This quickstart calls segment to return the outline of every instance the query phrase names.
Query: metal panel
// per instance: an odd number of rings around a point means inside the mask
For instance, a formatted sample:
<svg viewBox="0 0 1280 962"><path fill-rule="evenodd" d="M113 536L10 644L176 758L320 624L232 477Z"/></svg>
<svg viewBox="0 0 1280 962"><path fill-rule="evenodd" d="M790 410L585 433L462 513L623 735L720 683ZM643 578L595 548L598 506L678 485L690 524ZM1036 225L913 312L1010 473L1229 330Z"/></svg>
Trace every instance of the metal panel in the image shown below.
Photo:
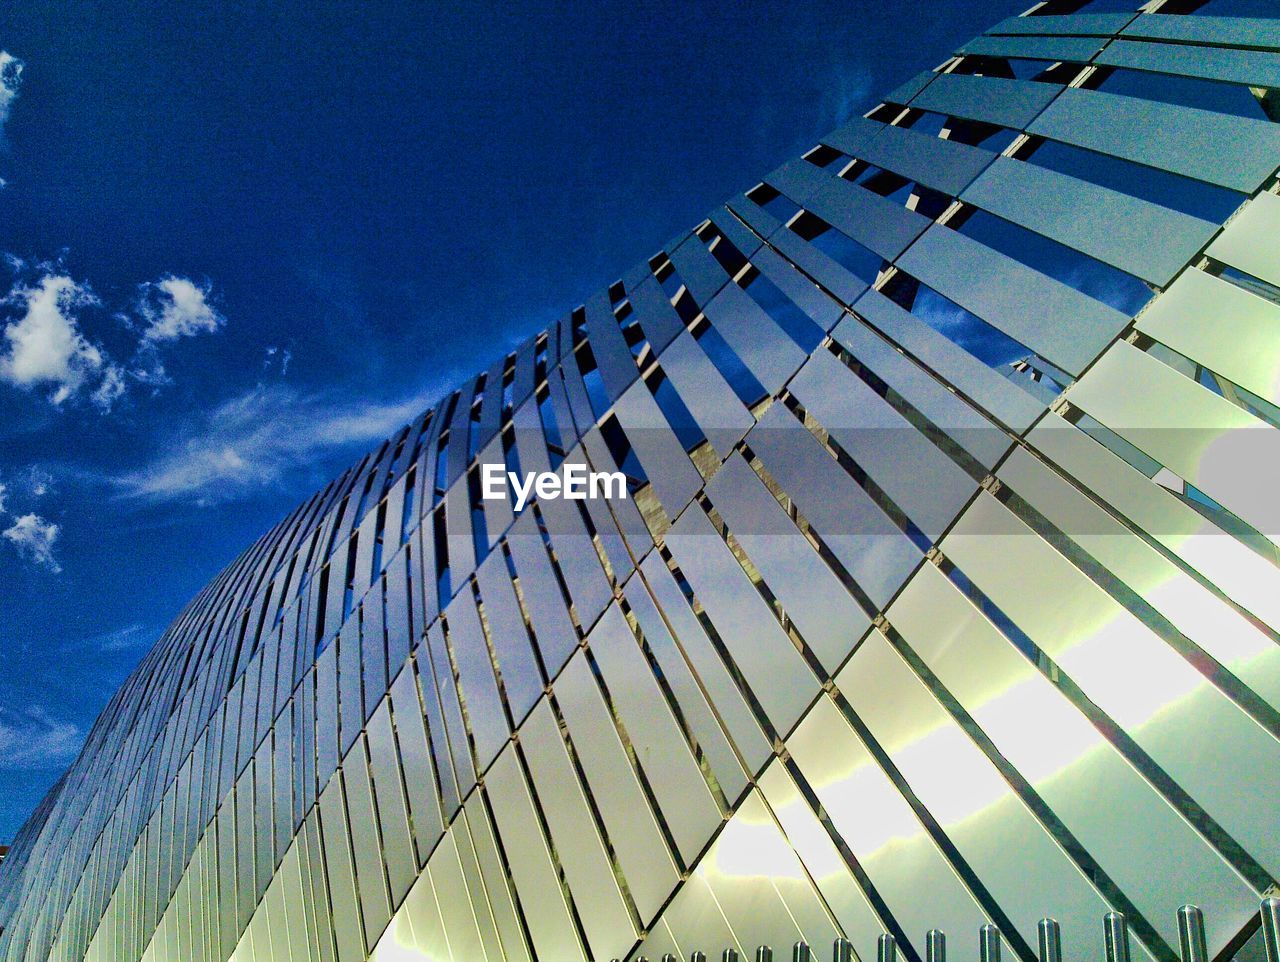
<svg viewBox="0 0 1280 962"><path fill-rule="evenodd" d="M537 957L550 959L585 962L586 957L562 893L561 885L551 861L513 745L509 745L492 765L486 777L486 789L494 814L498 831L519 895L521 906Z"/></svg>
<svg viewBox="0 0 1280 962"><path fill-rule="evenodd" d="M773 726L782 734L790 730L818 691L818 684L789 637L782 630L772 612L763 601L702 511L691 507L672 528L665 541L699 599L726 650Z"/></svg>
<svg viewBox="0 0 1280 962"><path fill-rule="evenodd" d="M1044 405L946 337L877 291L868 291L854 306L856 313L918 360L938 373L972 403L981 406L1000 421L1016 431L1024 431L1044 411Z"/></svg>
<svg viewBox="0 0 1280 962"><path fill-rule="evenodd" d="M660 361L663 370L706 437L721 457L725 456L755 422L718 370L690 334L684 332L663 351Z"/></svg>
<svg viewBox="0 0 1280 962"><path fill-rule="evenodd" d="M826 351L817 351L793 381L789 389L869 477L931 540L939 537L974 491L977 484L864 382Z"/></svg>
<svg viewBox="0 0 1280 962"><path fill-rule="evenodd" d="M1272 538L1280 537L1280 518L1270 480L1280 469L1280 434L1246 412L1127 343L1117 343L1070 392L1070 400L1138 448ZM1134 384L1144 385L1141 392L1129 389Z"/></svg>
<svg viewBox="0 0 1280 962"><path fill-rule="evenodd" d="M681 279L697 303L703 306L717 294L730 280L724 269L696 235L690 235L671 251L670 258Z"/></svg>
<svg viewBox="0 0 1280 962"><path fill-rule="evenodd" d="M894 259L928 227L929 220L923 216L860 186L825 172L802 160L794 160L769 175L768 182L863 246L886 259Z"/></svg>
<svg viewBox="0 0 1280 962"><path fill-rule="evenodd" d="M922 953L924 932L935 927L954 932L974 932L986 919L985 913L971 896L896 787L852 731L830 699L822 696L788 741L788 749L848 849L869 878L916 950ZM929 879L929 899L919 898L919 879Z"/></svg>
<svg viewBox="0 0 1280 962"><path fill-rule="evenodd" d="M1127 325L1128 316L943 226L934 226L897 261L901 268L943 295L1025 345L1070 374L1078 374L1101 349Z"/></svg>
<svg viewBox="0 0 1280 962"><path fill-rule="evenodd" d="M501 552L494 552L478 569L477 578L485 616L506 695L517 724L529 710L543 691L543 681L507 570L505 558Z"/></svg>
<svg viewBox="0 0 1280 962"><path fill-rule="evenodd" d="M589 648L600 671L613 713L623 727L636 764L640 767L685 863L692 864L721 821L721 812L714 799L618 604L610 605L588 638Z"/></svg>
<svg viewBox="0 0 1280 962"><path fill-rule="evenodd" d="M555 684L555 693L586 780L643 923L650 921L678 881L676 868L597 687L584 654L578 654Z"/></svg>
<svg viewBox="0 0 1280 962"><path fill-rule="evenodd" d="M730 284L704 306L704 314L767 392L775 393L804 361L805 352L781 330L773 319L745 292L735 284Z"/></svg>
<svg viewBox="0 0 1280 962"><path fill-rule="evenodd" d="M586 935L592 958L606 959L622 956L638 937L618 884L559 732L559 727L548 702L543 700L520 731L520 743L529 767L529 773Z"/></svg>
<svg viewBox="0 0 1280 962"><path fill-rule="evenodd" d="M1069 482L1024 449L1018 447L1000 469L997 476L1044 517L1137 594L1175 629L1250 687L1276 710L1280 710L1280 650L1261 627L1124 527L1122 523L1082 495Z"/></svg>
<svg viewBox="0 0 1280 962"><path fill-rule="evenodd" d="M585 306L587 334L608 398L615 401L638 376L638 371L613 313L607 291L599 289L587 299Z"/></svg>
<svg viewBox="0 0 1280 962"><path fill-rule="evenodd" d="M847 318L833 331L833 338L850 351L857 361L899 395L934 426L984 466L990 468L1003 456L1011 442L1009 437L984 416L894 349L866 326L852 318Z"/></svg>
<svg viewBox="0 0 1280 962"><path fill-rule="evenodd" d="M1160 73L1174 74L1261 87L1280 87L1280 56L1269 52L1212 47L1203 47L1122 40L1111 42L1096 59L1099 64Z"/></svg>
<svg viewBox="0 0 1280 962"><path fill-rule="evenodd" d="M749 435L749 443L767 470L779 483L859 586L878 607L886 604L921 558L921 552L823 448L781 405L775 405L763 416L757 429Z"/></svg>
<svg viewBox="0 0 1280 962"><path fill-rule="evenodd" d="M1022 36L983 36L966 43L958 49L958 53L969 55L1022 58L1037 60L1087 62L1103 47L1103 41L1084 37Z"/></svg>
<svg viewBox="0 0 1280 962"><path fill-rule="evenodd" d="M443 613L447 626L448 648L473 747L481 770L493 759L509 737L509 731L497 685L486 639L481 626L474 597L467 584Z"/></svg>
<svg viewBox="0 0 1280 962"><path fill-rule="evenodd" d="M999 771L933 697L879 631L872 630L837 678L835 683L895 765L918 800L925 805L985 887L1019 927L1019 932L1029 945L1037 942L1036 923L1044 911L1045 893L1053 892L1054 917L1062 926L1064 959L1080 962L1094 958L1093 937L1098 920L1111 908L1006 782ZM1010 850L1020 853L1016 861L1008 857Z"/></svg>
<svg viewBox="0 0 1280 962"><path fill-rule="evenodd" d="M659 499L669 515L674 517L693 496L701 483L701 477L674 433L665 415L644 382L636 382L618 402L615 411L634 452Z"/></svg>
<svg viewBox="0 0 1280 962"><path fill-rule="evenodd" d="M1253 191L1274 171L1280 151L1280 132L1273 123L1229 116L1215 112L1077 88L1068 88L1029 126L1028 132L1237 190Z"/></svg>
<svg viewBox="0 0 1280 962"><path fill-rule="evenodd" d="M1272 242L1280 232L1280 197L1270 193L1261 193L1248 203L1208 248L1207 253L1213 257L1274 285L1280 286L1280 249Z"/></svg>
<svg viewBox="0 0 1280 962"><path fill-rule="evenodd" d="M1280 404L1280 340L1275 336L1280 330L1280 305L1198 270L1186 271L1142 313L1136 326L1139 330L1242 387L1275 404Z"/></svg>
<svg viewBox="0 0 1280 962"><path fill-rule="evenodd" d="M534 632L537 645L548 674L554 677L577 645L577 635L568 613L533 513L527 512L519 518L507 540L513 559L522 597Z"/></svg>
<svg viewBox="0 0 1280 962"><path fill-rule="evenodd" d="M948 73L937 75L931 84L911 101L911 106L944 114L998 125L1015 129L1025 128L1054 98L1060 90L1056 85L1001 78Z"/></svg>
<svg viewBox="0 0 1280 962"><path fill-rule="evenodd" d="M829 330L842 314L841 307L794 266L770 248L764 247L752 256L752 264L759 269L762 275L771 281L824 331Z"/></svg>
<svg viewBox="0 0 1280 962"><path fill-rule="evenodd" d="M728 460L708 485L707 492L715 508L721 513L734 539L740 544L768 587L827 671L832 673L841 664L871 620L844 588L743 459L736 455Z"/></svg>
<svg viewBox="0 0 1280 962"><path fill-rule="evenodd" d="M710 769L727 800L732 804L746 787L747 781L741 762L725 732L731 721L719 721L701 687L703 681L695 675L685 654L675 642L663 616L645 586L644 578L635 578L626 586L625 595L650 654L660 669L663 682L678 705L680 717L697 746L699 755ZM739 698L744 724L759 732Z"/></svg>
<svg viewBox="0 0 1280 962"><path fill-rule="evenodd" d="M953 196L957 195L997 156L993 152L959 142L926 135L908 128L889 125L883 128L878 135L871 139L856 156L882 168L904 176L911 180Z"/></svg>
<svg viewBox="0 0 1280 962"><path fill-rule="evenodd" d="M1112 720L1274 876L1280 866L1280 844L1267 813L1260 812L1253 799L1280 796L1280 744L1129 611L1088 580L993 497L984 492L942 543L942 551L1027 635L1090 700ZM1215 760L1224 749L1240 764L1228 786L1218 775Z"/></svg>
<svg viewBox="0 0 1280 962"><path fill-rule="evenodd" d="M1180 16L1173 18L1166 16L1144 14L1137 17L1122 32L1125 36L1182 43L1203 43L1218 46L1245 46L1280 50L1280 25L1273 19L1244 17Z"/></svg>
<svg viewBox="0 0 1280 962"><path fill-rule="evenodd" d="M1134 17L1131 13L1044 15L1009 17L985 31L990 35L1019 35L1028 34L1051 35L1094 36L1108 37L1121 31Z"/></svg>
<svg viewBox="0 0 1280 962"><path fill-rule="evenodd" d="M973 719L1003 758L1010 762L1168 943L1177 944L1174 910L1192 888L1212 900L1211 917L1222 920L1214 937L1219 938L1243 917L1241 911L1252 904L1252 891L1058 690L968 602L935 566L925 565L888 612L888 620Z"/></svg>
<svg viewBox="0 0 1280 962"><path fill-rule="evenodd" d="M885 930L883 925L836 847L781 762L773 762L759 779L759 787L805 870L820 892L826 905L845 936L852 942L860 958L873 958L879 935Z"/></svg>

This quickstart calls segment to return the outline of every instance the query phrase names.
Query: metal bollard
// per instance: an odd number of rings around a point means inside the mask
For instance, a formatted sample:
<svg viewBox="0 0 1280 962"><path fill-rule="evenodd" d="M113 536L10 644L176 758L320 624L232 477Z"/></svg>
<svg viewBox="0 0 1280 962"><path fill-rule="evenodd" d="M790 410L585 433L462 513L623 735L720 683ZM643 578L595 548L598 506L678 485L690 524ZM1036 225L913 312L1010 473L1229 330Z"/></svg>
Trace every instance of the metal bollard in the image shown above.
<svg viewBox="0 0 1280 962"><path fill-rule="evenodd" d="M1121 913L1112 911L1106 914L1104 918L1104 932L1105 950L1107 962L1130 962L1129 937L1126 917Z"/></svg>
<svg viewBox="0 0 1280 962"><path fill-rule="evenodd" d="M1262 900L1260 908L1261 924L1266 954L1267 962L1280 962L1280 898L1270 897Z"/></svg>
<svg viewBox="0 0 1280 962"><path fill-rule="evenodd" d="M740 962L740 958L736 950L730 947L723 950L721 962Z"/></svg>
<svg viewBox="0 0 1280 962"><path fill-rule="evenodd" d="M669 953L665 953L662 958L661 962L680 962L673 954Z"/></svg>
<svg viewBox="0 0 1280 962"><path fill-rule="evenodd" d="M836 938L833 943L833 951L832 956L833 962L855 962L855 956L852 944L847 940L843 938Z"/></svg>
<svg viewBox="0 0 1280 962"><path fill-rule="evenodd" d="M690 954L689 962L707 962L705 954L699 950L696 950Z"/></svg>
<svg viewBox="0 0 1280 962"><path fill-rule="evenodd" d="M991 923L987 923L981 926L979 936L980 962L1000 962L1001 948L1001 935L997 926Z"/></svg>
<svg viewBox="0 0 1280 962"><path fill-rule="evenodd" d="M1198 906L1187 904L1178 909L1177 916L1178 920L1180 952L1183 962L1207 962L1207 953L1203 915Z"/></svg>
<svg viewBox="0 0 1280 962"><path fill-rule="evenodd" d="M766 945L761 945L757 947L755 954L755 962L773 962L773 952L772 948Z"/></svg>
<svg viewBox="0 0 1280 962"><path fill-rule="evenodd" d="M1044 918L1038 924L1039 958L1041 962L1062 962L1061 951L1061 938L1060 925L1054 918Z"/></svg>
<svg viewBox="0 0 1280 962"><path fill-rule="evenodd" d="M935 928L928 931L926 935L926 962L946 962L946 937L943 931Z"/></svg>
<svg viewBox="0 0 1280 962"><path fill-rule="evenodd" d="M894 938L891 934L886 933L879 936L877 948L877 962L896 962L896 942Z"/></svg>
<svg viewBox="0 0 1280 962"><path fill-rule="evenodd" d="M798 941L793 945L792 954L792 962L813 962L812 952L809 946L804 941Z"/></svg>

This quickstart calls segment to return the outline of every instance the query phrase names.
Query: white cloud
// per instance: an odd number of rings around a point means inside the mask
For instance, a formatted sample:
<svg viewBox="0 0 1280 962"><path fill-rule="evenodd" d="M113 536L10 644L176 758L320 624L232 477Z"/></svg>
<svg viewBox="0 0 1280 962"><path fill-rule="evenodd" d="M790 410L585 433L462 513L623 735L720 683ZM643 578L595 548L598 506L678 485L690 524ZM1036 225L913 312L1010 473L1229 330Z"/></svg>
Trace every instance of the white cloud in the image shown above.
<svg viewBox="0 0 1280 962"><path fill-rule="evenodd" d="M76 758L83 743L83 734L76 724L57 720L41 707L33 706L21 711L0 706L0 770L18 771L34 769L62 769Z"/></svg>
<svg viewBox="0 0 1280 962"><path fill-rule="evenodd" d="M238 498L253 489L278 483L292 470L305 469L325 453L381 440L421 412L431 401L435 393L425 393L387 404L366 402L342 403L321 395L301 394L283 385L261 385L225 402L165 445L166 453L140 469L111 479L124 496L153 500L189 499L210 503Z"/></svg>
<svg viewBox="0 0 1280 962"><path fill-rule="evenodd" d="M6 508L7 486L0 482L0 515L5 514Z"/></svg>
<svg viewBox="0 0 1280 962"><path fill-rule="evenodd" d="M14 523L0 534L14 545L19 554L36 564L54 573L60 572L61 568L53 553L53 546L59 535L59 526L32 513L28 513L16 519Z"/></svg>
<svg viewBox="0 0 1280 962"><path fill-rule="evenodd" d="M141 623L134 623L122 628L85 638L68 646L75 651L83 651L95 653L114 653L147 647L159 637L162 631L150 628Z"/></svg>
<svg viewBox="0 0 1280 962"><path fill-rule="evenodd" d="M7 120L13 103L17 96L21 80L21 75L24 65L22 61L5 51L0 51L0 125L4 124Z"/></svg>
<svg viewBox="0 0 1280 962"><path fill-rule="evenodd" d="M84 387L94 384L92 400L105 411L120 393L119 372L100 347L90 342L80 330L76 313L81 308L99 303L91 291L65 274L47 273L33 286L16 285L0 303L21 309L22 316L6 325L3 332L6 343L0 347L0 380L26 390L42 387L51 387L50 401L58 406L76 395Z"/></svg>
<svg viewBox="0 0 1280 962"><path fill-rule="evenodd" d="M146 324L142 336L143 344L152 344L205 333L216 333L225 323L225 318L209 304L210 286L199 286L189 279L168 275L160 280L143 286L137 309Z"/></svg>

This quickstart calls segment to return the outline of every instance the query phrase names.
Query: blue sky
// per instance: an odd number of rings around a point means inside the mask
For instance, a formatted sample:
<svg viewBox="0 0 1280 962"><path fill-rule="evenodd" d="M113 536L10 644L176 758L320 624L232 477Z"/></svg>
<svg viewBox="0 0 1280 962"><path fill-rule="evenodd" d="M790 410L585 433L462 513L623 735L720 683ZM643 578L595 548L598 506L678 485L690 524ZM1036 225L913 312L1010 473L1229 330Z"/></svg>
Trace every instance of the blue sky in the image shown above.
<svg viewBox="0 0 1280 962"><path fill-rule="evenodd" d="M105 702L190 596L306 494L465 375L481 368L738 191L903 80L941 61L952 47L1029 2L806 2L753 6L699 3L510 5L269 3L7 4L0 19L0 445L0 842L7 841L68 763Z"/></svg>

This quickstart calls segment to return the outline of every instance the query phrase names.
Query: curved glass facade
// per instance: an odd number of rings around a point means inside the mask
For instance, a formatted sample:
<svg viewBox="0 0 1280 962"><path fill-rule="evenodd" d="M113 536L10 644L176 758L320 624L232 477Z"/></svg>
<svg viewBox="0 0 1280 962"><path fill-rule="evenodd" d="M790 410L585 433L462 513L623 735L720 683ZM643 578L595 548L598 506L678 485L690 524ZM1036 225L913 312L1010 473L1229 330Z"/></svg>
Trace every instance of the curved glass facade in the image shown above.
<svg viewBox="0 0 1280 962"><path fill-rule="evenodd" d="M1233 954L1256 923L1258 902L1280 871L1280 206L1280 24L1157 0L1142 11L1053 2L998 25L772 174L421 415L266 534L192 601L109 704L79 757L25 826L0 869L0 959L149 962L655 959L828 945L841 937L866 961L889 932L908 962L926 957L926 931L945 928L967 951L982 923L998 925L1005 958L1036 959L1040 918L1057 919L1068 962L1095 958L1105 912L1125 913L1135 959L1174 962L1180 904L1204 908L1208 956ZM574 465L628 476L626 499L483 498L484 464L522 473Z"/></svg>

